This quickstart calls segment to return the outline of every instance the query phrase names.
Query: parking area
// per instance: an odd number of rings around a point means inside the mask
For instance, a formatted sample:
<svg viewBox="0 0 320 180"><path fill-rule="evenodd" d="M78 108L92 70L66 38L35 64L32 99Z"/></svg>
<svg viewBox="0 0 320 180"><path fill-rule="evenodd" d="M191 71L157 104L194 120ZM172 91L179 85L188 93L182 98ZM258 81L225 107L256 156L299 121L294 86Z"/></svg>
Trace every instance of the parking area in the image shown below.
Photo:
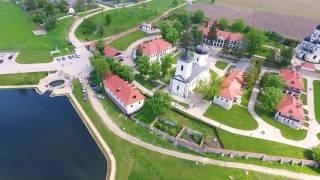
<svg viewBox="0 0 320 180"><path fill-rule="evenodd" d="M66 61L75 60L80 58L80 55L78 54L69 54L71 55L67 55L54 58L54 61L61 62Z"/></svg>
<svg viewBox="0 0 320 180"><path fill-rule="evenodd" d="M13 52L0 52L0 64L9 63L14 62L15 58L16 60L17 54L18 53Z"/></svg>

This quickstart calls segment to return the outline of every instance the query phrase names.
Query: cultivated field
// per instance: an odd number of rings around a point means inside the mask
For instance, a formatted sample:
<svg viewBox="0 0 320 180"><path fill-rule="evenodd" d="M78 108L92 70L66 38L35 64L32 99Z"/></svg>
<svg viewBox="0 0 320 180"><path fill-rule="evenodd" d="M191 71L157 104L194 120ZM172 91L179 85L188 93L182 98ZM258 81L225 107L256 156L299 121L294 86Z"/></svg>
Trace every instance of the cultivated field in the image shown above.
<svg viewBox="0 0 320 180"><path fill-rule="evenodd" d="M189 11L194 11L200 9L202 9L209 18L215 19L225 17L231 21L235 19L241 18L247 21L247 23L258 28L279 32L286 36L300 39L304 38L307 34L311 33L316 25L320 23L320 16L320 11L314 12L316 18L318 18L319 20L311 19L312 10L315 5L311 5L307 2L315 1L317 0L298 1L305 4L305 5L299 5L299 3L295 1L290 1L290 6L286 7L284 3L290 0L277 1L275 0L263 1L259 1L261 4L257 4L256 0L245 0L241 1L231 0L220 0L222 1L217 1L217 3L213 5L203 2L195 3ZM308 16L302 11L298 10L295 12L295 16L287 14L293 14L293 4L297 4L296 9L303 8L307 5L310 6L310 11ZM277 11L284 11L281 13ZM234 4L230 3L234 1ZM252 4L248 3L252 1ZM318 0L318 5L320 1ZM277 5L274 4L277 2Z"/></svg>

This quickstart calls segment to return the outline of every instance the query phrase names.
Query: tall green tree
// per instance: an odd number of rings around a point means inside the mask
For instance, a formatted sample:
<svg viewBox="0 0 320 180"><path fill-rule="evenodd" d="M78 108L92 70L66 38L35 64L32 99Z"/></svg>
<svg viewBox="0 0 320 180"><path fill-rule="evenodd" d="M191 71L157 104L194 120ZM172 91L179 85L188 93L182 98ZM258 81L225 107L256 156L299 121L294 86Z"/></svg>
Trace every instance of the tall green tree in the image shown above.
<svg viewBox="0 0 320 180"><path fill-rule="evenodd" d="M318 145L312 148L312 156L313 160L318 161L316 162L320 162L320 145Z"/></svg>
<svg viewBox="0 0 320 180"><path fill-rule="evenodd" d="M194 24L198 24L201 23L204 18L204 12L202 10L199 10L195 11L193 15L192 20Z"/></svg>
<svg viewBox="0 0 320 180"><path fill-rule="evenodd" d="M280 57L281 65L284 66L289 66L291 63L291 61L293 57L294 53L294 49L291 47L287 48L287 47L283 48L282 48L280 53Z"/></svg>
<svg viewBox="0 0 320 180"><path fill-rule="evenodd" d="M110 70L109 66L107 62L104 58L105 57L96 57L98 58L94 58L91 62L92 66L93 66L96 83L99 84L101 83L105 75L110 72Z"/></svg>
<svg viewBox="0 0 320 180"><path fill-rule="evenodd" d="M234 32L243 32L243 31L246 26L246 24L243 19L238 19L234 21L231 26L231 31Z"/></svg>
<svg viewBox="0 0 320 180"><path fill-rule="evenodd" d="M247 51L250 57L257 53L257 51L261 49L263 44L266 40L266 37L262 31L256 29L252 29L246 34L247 46L246 44Z"/></svg>
<svg viewBox="0 0 320 180"><path fill-rule="evenodd" d="M274 87L280 89L282 89L283 90L285 86L285 82L277 75L267 75L267 78L263 78L263 80L262 85L263 89L269 87Z"/></svg>
<svg viewBox="0 0 320 180"><path fill-rule="evenodd" d="M203 35L200 31L198 26L193 26L191 31L192 35L192 38L194 42L194 46L198 45L203 43Z"/></svg>
<svg viewBox="0 0 320 180"><path fill-rule="evenodd" d="M228 20L225 18L221 18L219 21L218 25L220 30L225 30L228 26Z"/></svg>
<svg viewBox="0 0 320 180"><path fill-rule="evenodd" d="M150 63L150 59L146 56L140 56L136 61L137 68L141 75L144 76L148 75L148 73L150 69L151 64Z"/></svg>
<svg viewBox="0 0 320 180"><path fill-rule="evenodd" d="M195 92L196 92L203 95L203 97L207 100L212 100L214 97L215 96L219 95L221 88L223 80L222 78L218 78L218 76L214 73L210 73L210 79L208 80L203 81L203 80L198 82L196 89L195 87Z"/></svg>
<svg viewBox="0 0 320 180"><path fill-rule="evenodd" d="M161 59L161 70L163 78L165 76L166 76L169 71L172 67L173 61L174 63L174 58L172 56L168 55L166 56L165 57Z"/></svg>
<svg viewBox="0 0 320 180"><path fill-rule="evenodd" d="M151 108L152 113L156 115L160 115L164 113L170 109L171 107L172 97L167 93L163 91L156 91L154 95L150 100L147 100L146 105Z"/></svg>
<svg viewBox="0 0 320 180"><path fill-rule="evenodd" d="M265 110L270 113L274 112L279 103L283 96L283 94L282 89L277 88L273 87L266 87L263 91L261 95L261 103L262 103Z"/></svg>
<svg viewBox="0 0 320 180"><path fill-rule="evenodd" d="M148 73L149 74L149 78L152 80L156 80L161 78L161 66L159 62L157 61L158 62L151 63L150 69Z"/></svg>
<svg viewBox="0 0 320 180"><path fill-rule="evenodd" d="M110 14L106 14L105 16L105 20L104 24L107 26L111 24L112 20L112 18Z"/></svg>
<svg viewBox="0 0 320 180"><path fill-rule="evenodd" d="M177 29L176 29L171 25L167 22L162 22L160 26L162 38L163 38L173 44L175 44L177 41L179 37L179 33Z"/></svg>

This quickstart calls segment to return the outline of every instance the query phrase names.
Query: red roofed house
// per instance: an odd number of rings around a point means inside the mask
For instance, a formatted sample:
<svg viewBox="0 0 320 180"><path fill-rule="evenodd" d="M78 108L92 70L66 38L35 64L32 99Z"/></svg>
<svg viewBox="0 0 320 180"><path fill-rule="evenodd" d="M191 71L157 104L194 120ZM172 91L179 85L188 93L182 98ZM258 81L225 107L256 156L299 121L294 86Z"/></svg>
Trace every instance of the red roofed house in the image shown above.
<svg viewBox="0 0 320 180"><path fill-rule="evenodd" d="M228 110L231 109L234 103L239 104L240 104L242 95L243 95L243 91L242 87L244 82L244 71L242 70L235 70L231 71L227 78L223 81L222 86L222 88L219 96L215 96L212 102Z"/></svg>
<svg viewBox="0 0 320 180"><path fill-rule="evenodd" d="M119 60L123 58L122 55L122 53L118 50L110 46L106 46L104 49L104 53L105 57L109 57L114 58Z"/></svg>
<svg viewBox="0 0 320 180"><path fill-rule="evenodd" d="M117 75L111 74L107 74L103 82L104 84L105 90L107 94L111 99L123 112L127 114L131 114L137 111L143 107L144 103L144 96L131 84L126 81L125 81Z"/></svg>
<svg viewBox="0 0 320 180"><path fill-rule="evenodd" d="M285 95L285 96L281 101L278 106L277 111L275 117L275 119L281 123L293 128L298 129L300 129L304 122L304 114L302 101L299 98L299 97L287 95Z"/></svg>
<svg viewBox="0 0 320 180"><path fill-rule="evenodd" d="M224 47L225 43L228 42L228 44L229 48L236 49L242 48L245 44L244 40L244 36L239 33L227 32L228 31L217 30L217 39L212 42L211 43L209 39L208 41L208 35L211 27L201 27L201 31L204 37L204 42L208 44L212 45L216 47Z"/></svg>
<svg viewBox="0 0 320 180"><path fill-rule="evenodd" d="M151 62L152 62L156 60L159 60L165 56L171 53L174 49L174 48L171 43L168 42L162 39L156 39L149 41L145 42L137 48L141 51L141 55L150 57Z"/></svg>
<svg viewBox="0 0 320 180"><path fill-rule="evenodd" d="M280 77L285 81L286 85L286 94L290 93L291 94L297 96L299 96L304 89L304 83L302 74L296 71L297 70L289 69L281 69L280 72Z"/></svg>

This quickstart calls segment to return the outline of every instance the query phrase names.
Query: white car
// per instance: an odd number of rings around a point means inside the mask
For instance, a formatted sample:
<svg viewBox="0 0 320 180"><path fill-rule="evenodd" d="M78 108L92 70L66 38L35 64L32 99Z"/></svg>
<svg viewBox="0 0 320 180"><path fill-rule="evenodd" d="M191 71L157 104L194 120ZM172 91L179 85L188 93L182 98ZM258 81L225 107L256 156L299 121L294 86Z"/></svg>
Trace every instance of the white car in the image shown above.
<svg viewBox="0 0 320 180"><path fill-rule="evenodd" d="M105 99L105 96L101 94L97 94L96 97L99 99Z"/></svg>

